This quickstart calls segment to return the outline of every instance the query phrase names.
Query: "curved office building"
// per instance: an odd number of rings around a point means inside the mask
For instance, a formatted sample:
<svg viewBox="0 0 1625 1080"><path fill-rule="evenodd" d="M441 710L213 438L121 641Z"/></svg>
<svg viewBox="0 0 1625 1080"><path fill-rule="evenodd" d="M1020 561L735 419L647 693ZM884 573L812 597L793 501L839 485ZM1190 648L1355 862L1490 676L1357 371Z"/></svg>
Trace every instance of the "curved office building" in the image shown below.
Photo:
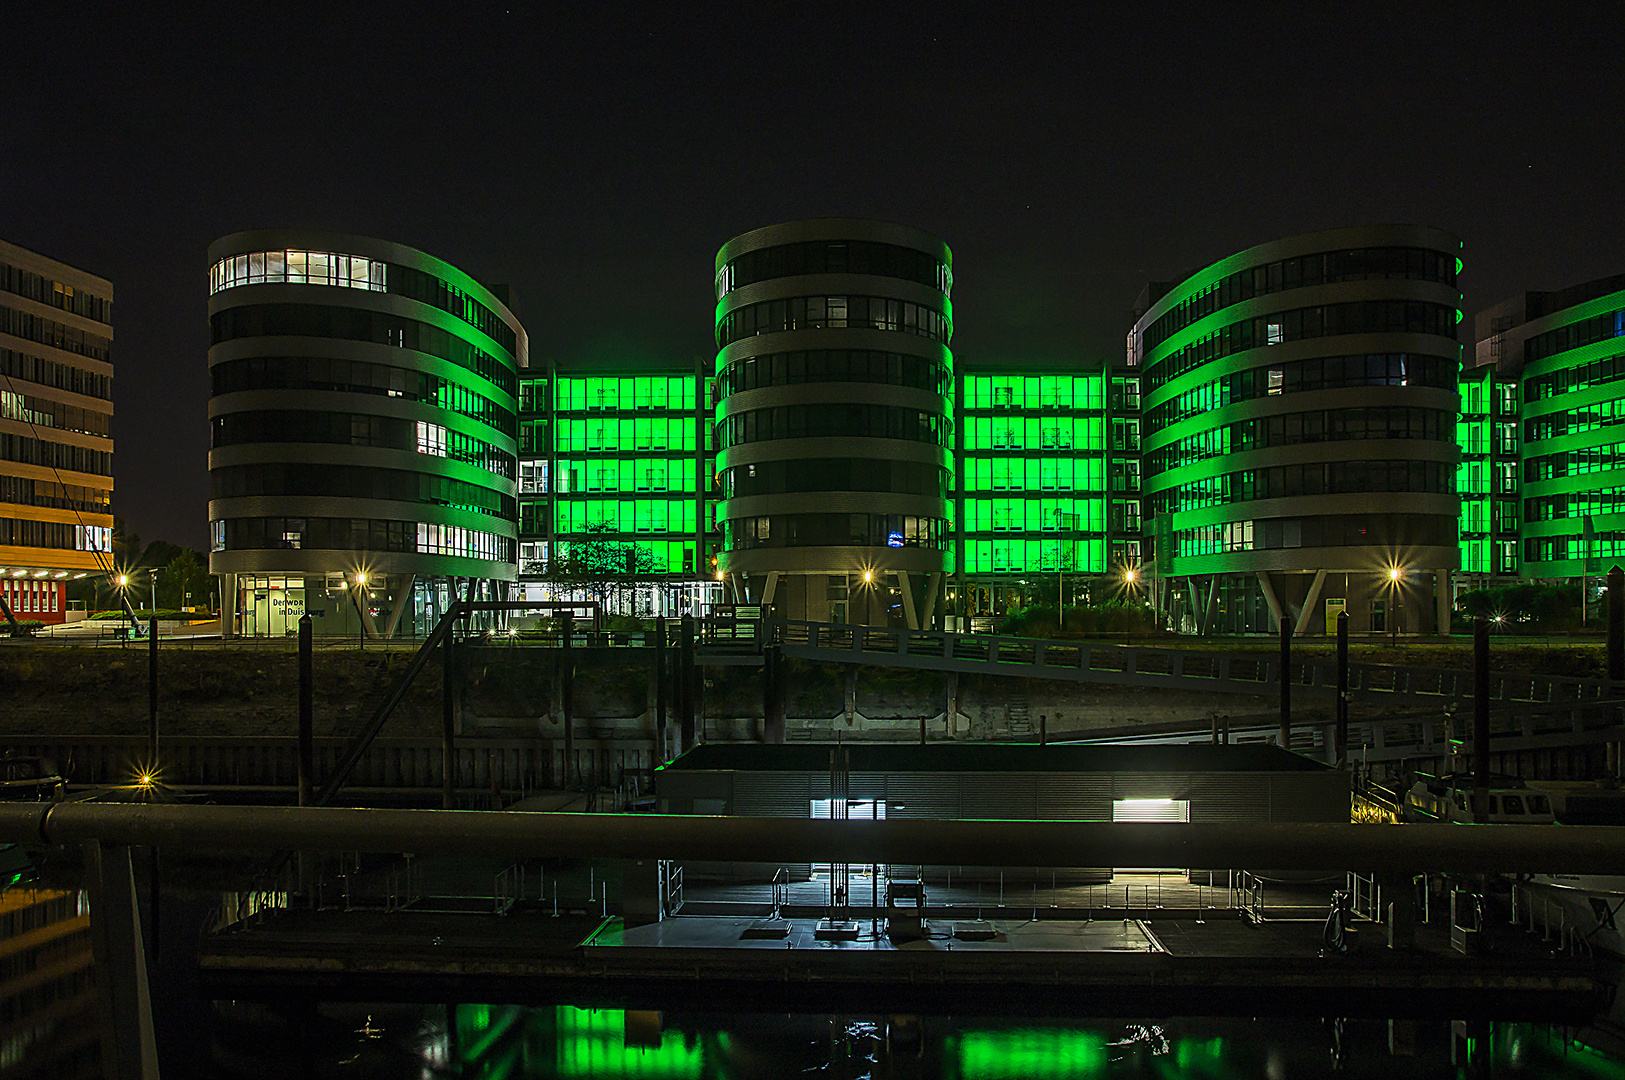
<svg viewBox="0 0 1625 1080"><path fill-rule="evenodd" d="M1532 292L1498 308L1512 325L1494 340L1494 357L1505 382L1522 381L1521 443L1523 575L1538 578L1576 578L1602 574L1625 559L1625 436L1619 426L1625 414L1625 275L1592 281L1557 292ZM1518 433L1498 430L1495 437L1516 447Z"/></svg>
<svg viewBox="0 0 1625 1080"><path fill-rule="evenodd" d="M318 633L383 636L428 630L455 595L495 598L516 575L516 372L526 364L526 333L501 298L460 270L410 247L355 236L280 230L237 233L210 245L211 570L224 576L222 596L239 596L240 632L256 636L290 634L300 613L311 612Z"/></svg>
<svg viewBox="0 0 1625 1080"><path fill-rule="evenodd" d="M1308 234L1254 247L1215 264L1170 287L1155 289L1129 340L1130 358L1141 369L1145 500L1164 605L1176 626L1201 632L1263 632L1287 618L1299 633L1330 632L1335 611L1347 609L1352 629L1425 632L1448 627L1451 572L1459 566L1456 440L1460 242L1440 229L1412 226L1375 226Z"/></svg>
<svg viewBox="0 0 1625 1080"><path fill-rule="evenodd" d="M722 490L716 513L724 535L718 570L739 600L770 603L788 619L930 626L950 557L946 501L952 466L951 252L941 240L914 228L869 221L824 218L757 229L729 241L716 256L717 477Z"/></svg>

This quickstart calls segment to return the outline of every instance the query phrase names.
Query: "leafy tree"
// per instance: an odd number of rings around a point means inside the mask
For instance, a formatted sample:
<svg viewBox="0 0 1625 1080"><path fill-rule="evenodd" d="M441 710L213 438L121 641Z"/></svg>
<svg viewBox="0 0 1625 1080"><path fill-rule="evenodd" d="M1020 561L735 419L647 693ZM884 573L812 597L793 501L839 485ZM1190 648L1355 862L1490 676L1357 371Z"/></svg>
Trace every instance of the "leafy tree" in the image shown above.
<svg viewBox="0 0 1625 1080"><path fill-rule="evenodd" d="M547 569L547 577L562 588L584 590L596 598L600 604L607 604L611 593L628 587L636 578L660 573L662 569L654 553L645 546L611 539L615 530L607 520L589 524L584 528L585 538L568 541L561 552L556 551Z"/></svg>

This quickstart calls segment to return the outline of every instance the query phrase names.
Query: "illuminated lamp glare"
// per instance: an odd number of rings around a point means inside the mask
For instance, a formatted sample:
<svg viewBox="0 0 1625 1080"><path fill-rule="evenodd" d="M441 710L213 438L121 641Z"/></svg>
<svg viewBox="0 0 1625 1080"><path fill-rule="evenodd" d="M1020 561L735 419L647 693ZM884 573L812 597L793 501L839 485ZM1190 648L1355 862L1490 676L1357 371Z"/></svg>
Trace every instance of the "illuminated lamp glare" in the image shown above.
<svg viewBox="0 0 1625 1080"><path fill-rule="evenodd" d="M58 579L68 577L68 571L58 571L52 576Z"/></svg>
<svg viewBox="0 0 1625 1080"><path fill-rule="evenodd" d="M87 576L87 572L80 572L73 575L73 580L78 580L83 578Z"/></svg>
<svg viewBox="0 0 1625 1080"><path fill-rule="evenodd" d="M865 583L872 583L874 579L873 570L865 570L863 574L863 579Z"/></svg>
<svg viewBox="0 0 1625 1080"><path fill-rule="evenodd" d="M48 576L50 572L47 570L39 570L34 572L33 576L36 578L42 578Z"/></svg>
<svg viewBox="0 0 1625 1080"><path fill-rule="evenodd" d="M116 584L120 587L124 587L128 585L129 580L127 575L121 574L116 577Z"/></svg>
<svg viewBox="0 0 1625 1080"><path fill-rule="evenodd" d="M1389 580L1396 582L1400 580L1403 575L1403 570L1397 566L1389 568L1388 573Z"/></svg>

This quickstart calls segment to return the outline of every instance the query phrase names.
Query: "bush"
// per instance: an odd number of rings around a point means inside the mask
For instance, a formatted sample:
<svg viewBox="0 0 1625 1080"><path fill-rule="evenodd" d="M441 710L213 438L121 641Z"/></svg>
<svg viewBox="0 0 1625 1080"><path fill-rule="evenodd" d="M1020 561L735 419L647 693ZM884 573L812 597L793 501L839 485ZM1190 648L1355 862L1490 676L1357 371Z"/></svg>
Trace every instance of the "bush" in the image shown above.
<svg viewBox="0 0 1625 1080"><path fill-rule="evenodd" d="M155 616L161 621L186 621L211 619L217 617L212 613L200 612L196 613L170 609L161 609L150 611L138 609L136 613L139 620L144 622ZM88 617L93 620L102 620L123 621L128 619L128 613L122 610L97 611Z"/></svg>
<svg viewBox="0 0 1625 1080"><path fill-rule="evenodd" d="M1007 615L997 626L997 633L1034 638L1079 637L1095 634L1149 634L1157 629L1156 617L1149 605L1107 601L1099 604L1068 606L1062 621L1053 605L1032 605Z"/></svg>
<svg viewBox="0 0 1625 1080"><path fill-rule="evenodd" d="M1480 616L1493 620L1500 616L1500 623L1492 623L1492 629L1508 632L1558 632L1578 629L1581 617L1581 598L1579 586L1574 584L1548 585L1533 583L1519 583L1487 589L1476 590L1463 594L1453 617L1453 630L1470 633L1474 621Z"/></svg>

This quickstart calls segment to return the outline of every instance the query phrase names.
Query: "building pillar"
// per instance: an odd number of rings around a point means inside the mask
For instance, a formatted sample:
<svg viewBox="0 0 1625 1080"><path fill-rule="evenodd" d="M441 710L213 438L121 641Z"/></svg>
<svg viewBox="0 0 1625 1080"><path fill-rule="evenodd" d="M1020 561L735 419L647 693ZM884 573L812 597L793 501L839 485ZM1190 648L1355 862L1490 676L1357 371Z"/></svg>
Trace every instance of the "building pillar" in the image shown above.
<svg viewBox="0 0 1625 1080"><path fill-rule="evenodd" d="M943 590L944 574L940 572L935 572L930 575L927 582L924 604L920 614L920 629L930 630L934 628L937 607Z"/></svg>
<svg viewBox="0 0 1625 1080"><path fill-rule="evenodd" d="M1301 636L1306 633L1311 623L1316 606L1319 602L1327 574L1326 570L1322 569L1316 571L1309 590L1298 617L1295 629L1295 634Z"/></svg>
<svg viewBox="0 0 1625 1080"><path fill-rule="evenodd" d="M1282 605L1274 589L1269 573L1264 571L1257 571L1256 576L1260 586L1273 622L1272 628L1278 632L1285 615Z"/></svg>
<svg viewBox="0 0 1625 1080"><path fill-rule="evenodd" d="M906 628L910 630L920 630L920 626L915 606L912 584L908 572L899 569L894 573L901 595Z"/></svg>
<svg viewBox="0 0 1625 1080"><path fill-rule="evenodd" d="M240 598L238 592L238 575L234 573L218 574L219 602L219 614L222 640L231 640L238 636L237 622L240 604Z"/></svg>
<svg viewBox="0 0 1625 1080"><path fill-rule="evenodd" d="M1436 632L1439 636L1448 636L1451 631L1451 618L1453 607L1453 590L1452 571L1448 569L1435 570Z"/></svg>
<svg viewBox="0 0 1625 1080"><path fill-rule="evenodd" d="M386 638L393 638L397 632L399 624L406 609L410 606L415 584L415 574L404 574L399 582L395 599L388 614L382 636Z"/></svg>

